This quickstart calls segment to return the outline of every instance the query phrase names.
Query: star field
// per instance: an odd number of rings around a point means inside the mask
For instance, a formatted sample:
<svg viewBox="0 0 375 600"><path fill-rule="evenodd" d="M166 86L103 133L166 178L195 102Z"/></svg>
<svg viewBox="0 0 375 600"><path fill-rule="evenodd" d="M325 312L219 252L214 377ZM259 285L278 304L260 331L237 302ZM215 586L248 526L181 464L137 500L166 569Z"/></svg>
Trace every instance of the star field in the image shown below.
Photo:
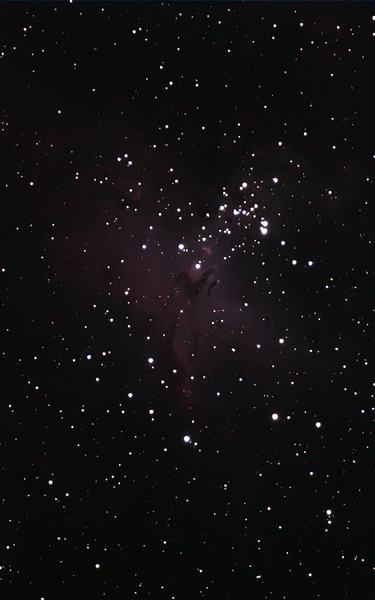
<svg viewBox="0 0 375 600"><path fill-rule="evenodd" d="M191 598L328 599L371 600L374 596L375 556L373 547L375 377L374 340L374 57L375 15L371 3L77 3L3 4L0 9L1 131L1 357L1 505L0 578L5 598L152 598L176 600Z"/></svg>

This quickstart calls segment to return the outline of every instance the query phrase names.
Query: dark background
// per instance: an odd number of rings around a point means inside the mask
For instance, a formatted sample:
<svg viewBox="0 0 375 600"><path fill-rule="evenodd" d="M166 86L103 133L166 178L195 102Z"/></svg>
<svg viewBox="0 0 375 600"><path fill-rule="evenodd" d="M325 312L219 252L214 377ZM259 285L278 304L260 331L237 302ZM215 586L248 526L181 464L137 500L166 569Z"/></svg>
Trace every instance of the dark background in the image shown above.
<svg viewBox="0 0 375 600"><path fill-rule="evenodd" d="M375 12L372 3L136 3L73 3L1 3L0 8L0 59L1 429L1 520L0 573L3 598L152 598L184 600L193 598L374 599L374 256ZM174 286L201 259L203 269L215 266L215 286L193 295ZM260 220L268 220L267 235L260 233Z"/></svg>

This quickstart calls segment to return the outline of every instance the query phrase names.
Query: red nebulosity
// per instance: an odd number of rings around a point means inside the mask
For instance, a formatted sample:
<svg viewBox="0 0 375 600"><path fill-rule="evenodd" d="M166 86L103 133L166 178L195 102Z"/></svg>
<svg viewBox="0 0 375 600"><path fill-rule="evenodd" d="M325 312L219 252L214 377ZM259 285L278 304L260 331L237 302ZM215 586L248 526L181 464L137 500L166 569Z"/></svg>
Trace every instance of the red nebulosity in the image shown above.
<svg viewBox="0 0 375 600"><path fill-rule="evenodd" d="M267 243L259 233L259 224L265 213L264 207L258 208L258 217L251 209L257 205L248 186L249 197L241 200L242 205L227 195L212 201L212 206L204 216L193 210L189 196L158 193L152 184L139 186L122 180L117 192L111 198L99 197L94 208L78 219L66 210L65 219L66 232L55 259L67 266L71 287L88 300L100 296L107 312L116 309L120 319L132 321L131 336L137 345L139 356L146 355L149 341L158 348L169 371L176 369L188 380L192 377L198 379L218 372L225 365L236 371L264 372L272 361L273 354L279 352L278 339L285 336L279 305L280 289L278 260L274 255L267 258ZM128 186L134 193L126 195L123 190ZM124 345L129 333L124 327Z"/></svg>

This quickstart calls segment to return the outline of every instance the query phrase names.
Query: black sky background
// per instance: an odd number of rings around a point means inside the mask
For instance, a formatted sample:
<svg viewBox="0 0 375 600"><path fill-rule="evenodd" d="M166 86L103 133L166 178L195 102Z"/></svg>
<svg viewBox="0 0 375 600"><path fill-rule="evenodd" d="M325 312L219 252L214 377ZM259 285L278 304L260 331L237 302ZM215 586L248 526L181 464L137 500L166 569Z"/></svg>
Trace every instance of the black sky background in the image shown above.
<svg viewBox="0 0 375 600"><path fill-rule="evenodd" d="M0 575L4 598L210 598L374 599L374 252L374 12L372 3L212 3L185 2L23 3L0 4L0 103L1 393L0 416L1 484ZM214 271L202 289L191 287L210 268Z"/></svg>

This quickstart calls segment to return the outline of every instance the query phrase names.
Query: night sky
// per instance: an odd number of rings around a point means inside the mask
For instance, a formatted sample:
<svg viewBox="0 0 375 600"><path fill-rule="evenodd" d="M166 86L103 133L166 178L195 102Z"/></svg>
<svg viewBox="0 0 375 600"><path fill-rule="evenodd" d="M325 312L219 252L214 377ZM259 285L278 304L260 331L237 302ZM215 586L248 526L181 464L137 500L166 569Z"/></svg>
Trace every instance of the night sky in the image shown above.
<svg viewBox="0 0 375 600"><path fill-rule="evenodd" d="M375 596L375 351L374 297L375 199L375 6L371 3L227 3L174 2L170 3L15 3L0 4L0 190L1 299L0 554L1 597L30 600L151 598L155 600L231 599L268 600L373 600Z"/></svg>

